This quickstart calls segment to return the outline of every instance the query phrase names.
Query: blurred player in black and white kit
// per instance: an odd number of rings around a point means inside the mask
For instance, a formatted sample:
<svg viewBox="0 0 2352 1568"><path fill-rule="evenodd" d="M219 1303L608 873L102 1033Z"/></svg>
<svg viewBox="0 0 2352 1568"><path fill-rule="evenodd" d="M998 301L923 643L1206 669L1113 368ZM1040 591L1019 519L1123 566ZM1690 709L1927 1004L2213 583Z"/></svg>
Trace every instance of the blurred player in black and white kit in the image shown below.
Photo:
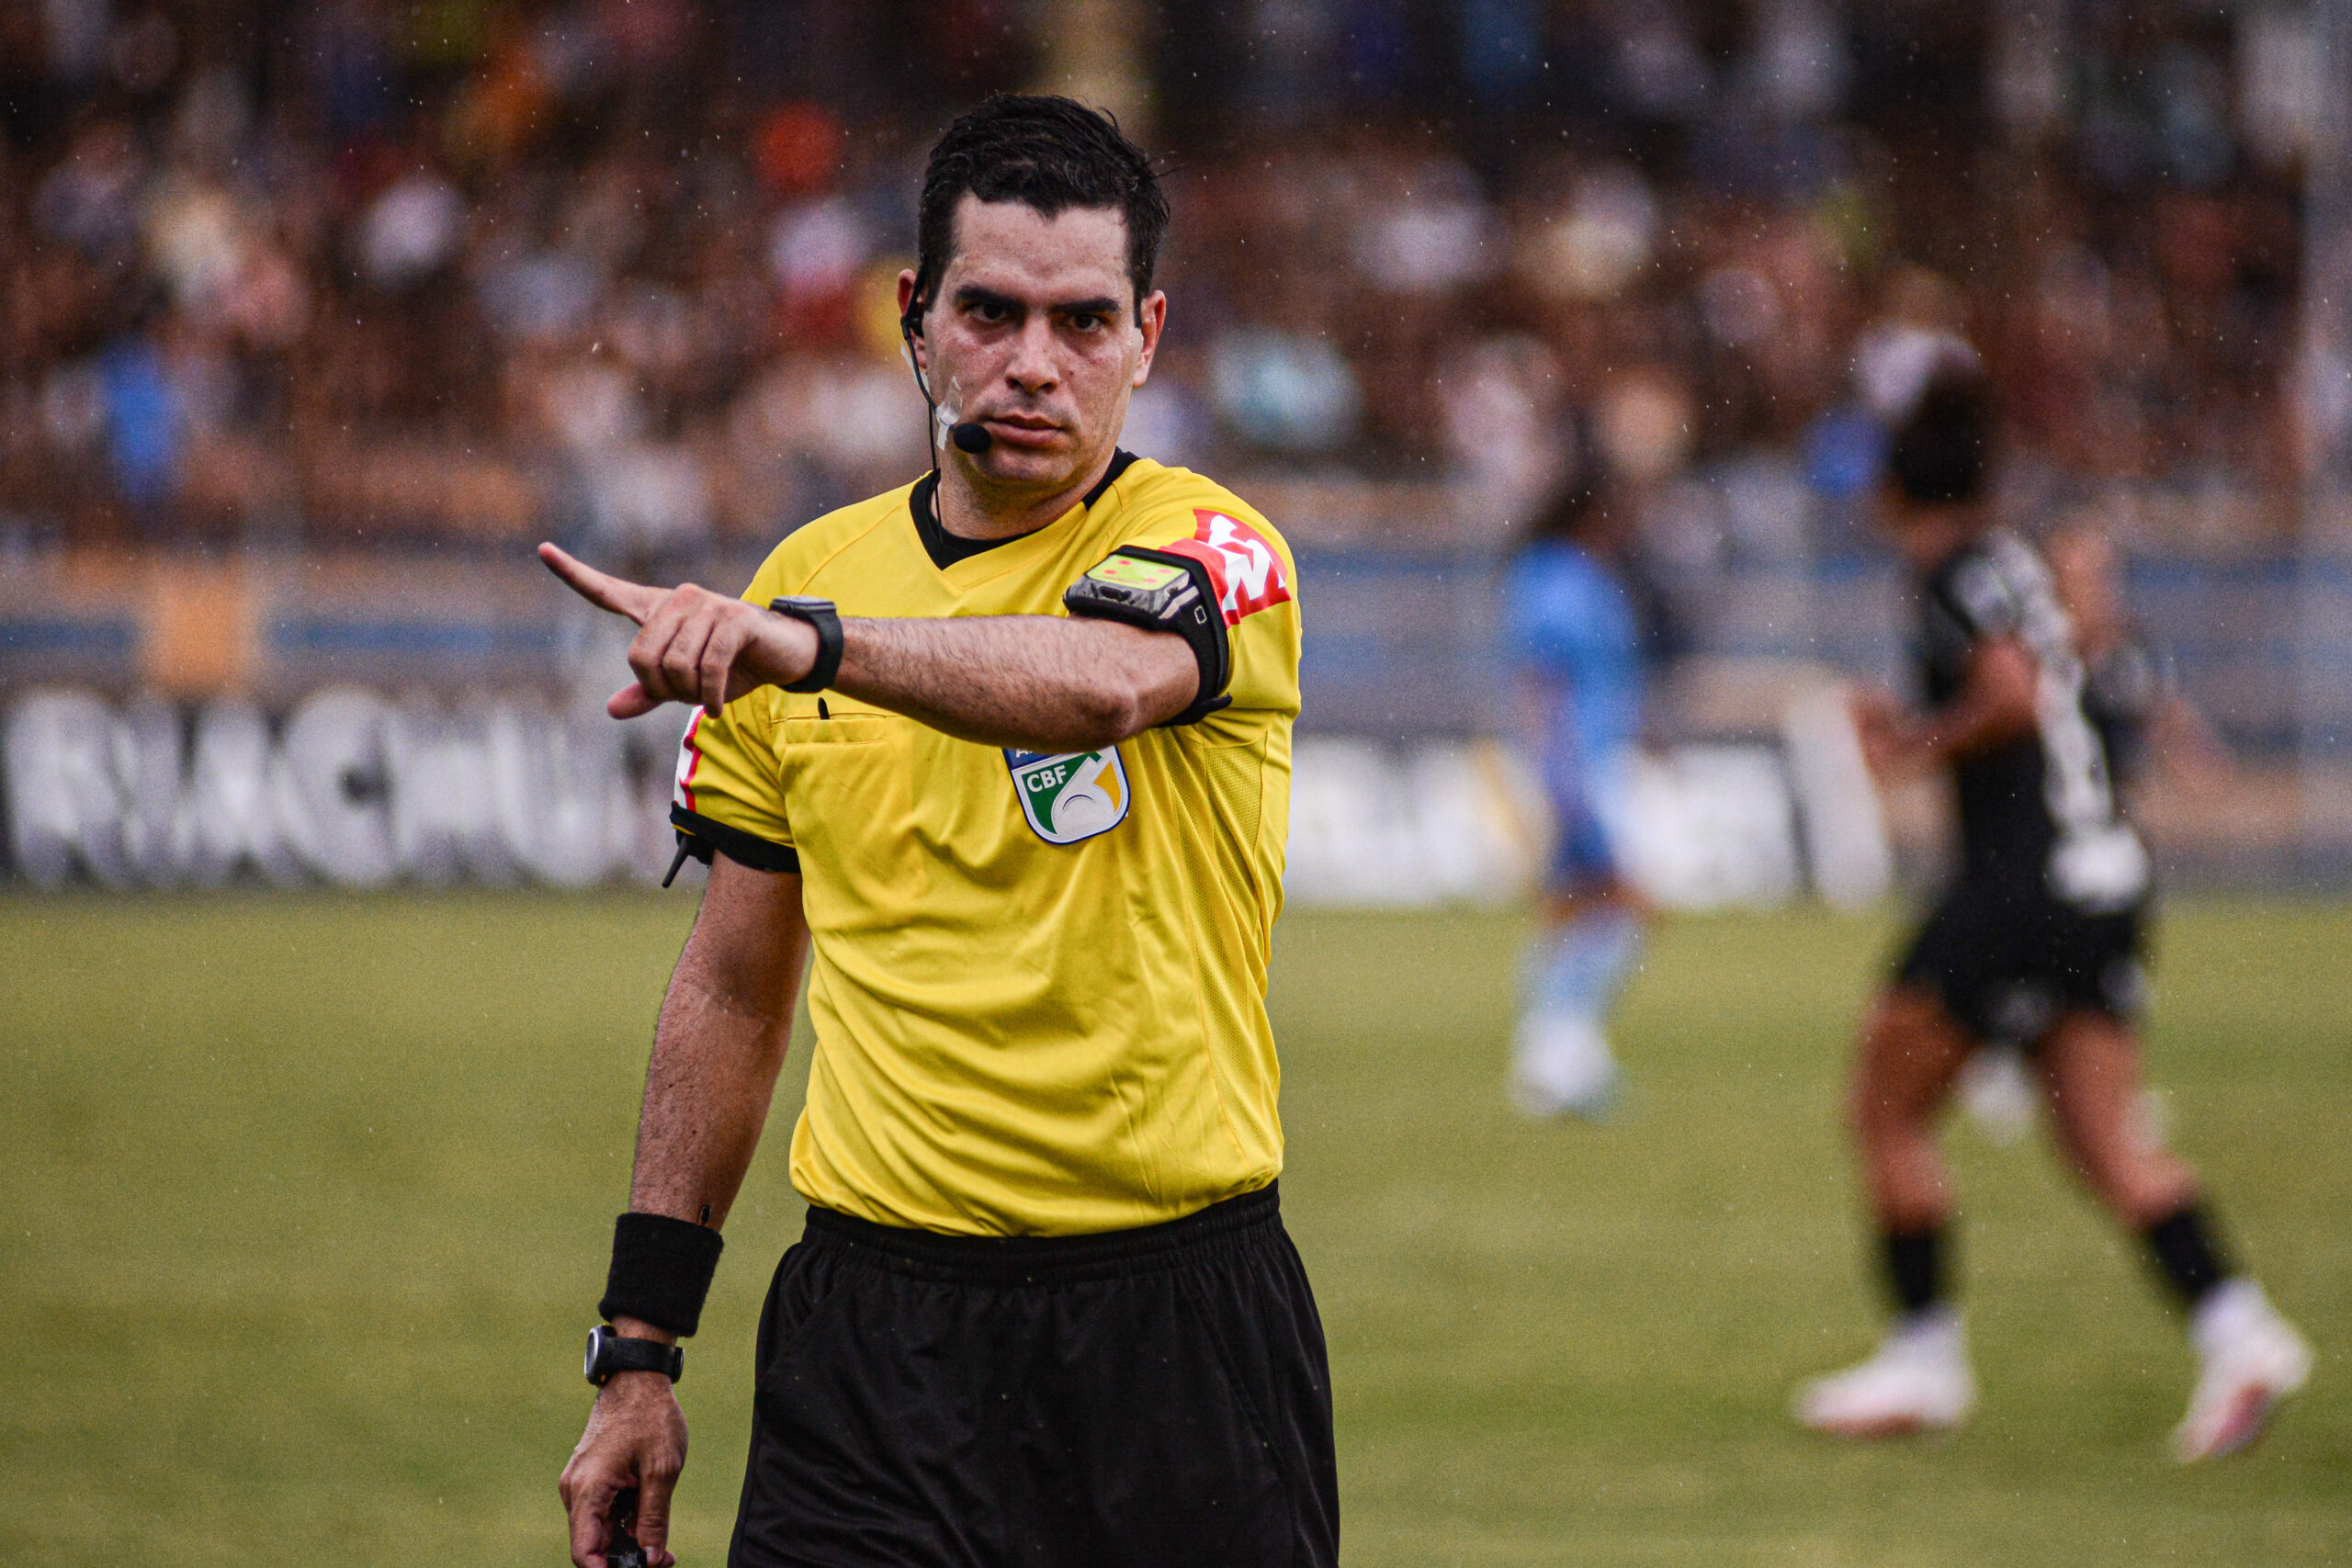
<svg viewBox="0 0 2352 1568"><path fill-rule="evenodd" d="M1855 704L1866 755L1880 774L1948 769L1959 806L1960 868L1864 1021L1851 1100L1852 1122L1898 1317L1875 1356L1799 1391L1797 1414L1808 1427L1865 1438L1960 1425L1974 1403L1974 1379L1944 1269L1953 1206L1934 1125L1970 1054L1994 1041L2018 1043L2036 1066L2054 1135L2087 1187L2117 1218L2142 1235L2162 1276L2185 1306L2201 1371L2174 1443L2183 1461L2225 1454L2258 1437L2275 1400L2301 1387L2311 1366L2308 1347L2224 1253L2193 1170L2164 1146L2142 1113L2137 1016L2151 874L2146 849L2120 811L2105 742L2088 704L2078 643L2043 559L2019 537L1992 525L1983 502L1994 415L1981 376L1958 361L1933 374L1894 434L1881 515L1916 576L1923 711L1871 693Z"/></svg>

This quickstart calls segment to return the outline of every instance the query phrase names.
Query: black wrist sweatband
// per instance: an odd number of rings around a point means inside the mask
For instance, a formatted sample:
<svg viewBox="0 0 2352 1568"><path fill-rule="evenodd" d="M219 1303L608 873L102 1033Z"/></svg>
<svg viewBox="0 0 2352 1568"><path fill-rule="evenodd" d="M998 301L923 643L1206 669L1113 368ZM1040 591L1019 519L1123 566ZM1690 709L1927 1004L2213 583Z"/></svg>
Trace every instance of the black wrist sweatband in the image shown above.
<svg viewBox="0 0 2352 1568"><path fill-rule="evenodd" d="M718 1230L666 1215L632 1212L617 1216L607 1287L597 1311L608 1322L626 1315L684 1337L695 1335L724 1242Z"/></svg>

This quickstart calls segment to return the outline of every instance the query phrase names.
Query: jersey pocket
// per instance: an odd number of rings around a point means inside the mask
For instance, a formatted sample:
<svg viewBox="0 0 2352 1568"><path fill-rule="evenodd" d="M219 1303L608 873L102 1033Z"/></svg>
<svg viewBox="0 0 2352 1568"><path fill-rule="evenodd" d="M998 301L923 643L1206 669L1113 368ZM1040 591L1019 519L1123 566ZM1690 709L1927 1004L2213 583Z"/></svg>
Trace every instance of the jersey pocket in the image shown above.
<svg viewBox="0 0 2352 1568"><path fill-rule="evenodd" d="M845 899L832 908L837 919L852 908L901 908L908 898L919 895L927 877L913 833L913 720L871 711L786 718L778 728L780 771L796 843L801 854L807 896L824 903Z"/></svg>
<svg viewBox="0 0 2352 1568"><path fill-rule="evenodd" d="M908 722L892 715L871 712L851 712L823 716L804 716L786 717L778 724L776 735L786 750L786 761L795 748L845 747L885 743L893 725Z"/></svg>

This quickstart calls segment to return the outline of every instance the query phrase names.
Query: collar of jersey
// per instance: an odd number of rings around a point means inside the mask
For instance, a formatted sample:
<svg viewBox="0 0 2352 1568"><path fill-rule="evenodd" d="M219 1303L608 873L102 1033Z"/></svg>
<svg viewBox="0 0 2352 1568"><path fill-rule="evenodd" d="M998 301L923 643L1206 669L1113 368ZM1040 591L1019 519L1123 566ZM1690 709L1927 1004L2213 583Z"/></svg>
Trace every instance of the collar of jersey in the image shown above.
<svg viewBox="0 0 2352 1568"><path fill-rule="evenodd" d="M935 570L947 576L971 561L991 559L1009 565L1012 557L1027 553L1018 548L1032 540L1054 534L1073 516L1084 516L1137 459L1135 454L1116 448L1113 458L1102 478L1071 510L1037 529L989 542L979 550L944 559L947 536L936 517L933 499L937 482L936 470L923 476L909 494L909 516L926 554Z"/></svg>

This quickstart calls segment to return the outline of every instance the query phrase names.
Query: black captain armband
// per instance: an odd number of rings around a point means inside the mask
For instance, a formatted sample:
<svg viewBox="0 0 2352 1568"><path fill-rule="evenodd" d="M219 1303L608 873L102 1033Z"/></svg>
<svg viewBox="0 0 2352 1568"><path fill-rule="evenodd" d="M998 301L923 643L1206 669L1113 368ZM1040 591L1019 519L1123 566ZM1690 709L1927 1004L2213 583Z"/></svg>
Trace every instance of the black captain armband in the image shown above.
<svg viewBox="0 0 2352 1568"><path fill-rule="evenodd" d="M1228 632L1208 566L1191 557L1125 545L1080 578L1063 595L1069 615L1118 621L1148 630L1182 636L1194 655L1201 674L1195 701L1159 727L1191 726L1231 703L1225 692L1232 674Z"/></svg>
<svg viewBox="0 0 2352 1568"><path fill-rule="evenodd" d="M636 1319L683 1337L695 1334L724 1243L718 1232L707 1226L664 1215L633 1212L617 1216L606 1290L597 1310L607 1322L622 1316Z"/></svg>

